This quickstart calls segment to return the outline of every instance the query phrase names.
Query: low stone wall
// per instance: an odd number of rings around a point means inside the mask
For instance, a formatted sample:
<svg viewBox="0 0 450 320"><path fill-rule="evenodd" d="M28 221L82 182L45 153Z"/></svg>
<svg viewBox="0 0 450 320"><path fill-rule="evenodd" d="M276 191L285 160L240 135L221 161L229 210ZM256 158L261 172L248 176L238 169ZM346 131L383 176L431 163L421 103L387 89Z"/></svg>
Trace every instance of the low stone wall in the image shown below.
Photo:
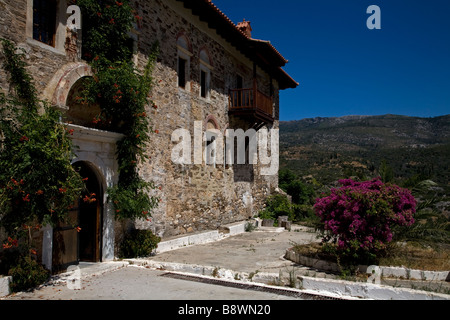
<svg viewBox="0 0 450 320"><path fill-rule="evenodd" d="M450 295L403 288L398 288L361 282L354 282L339 280L316 278L302 276L297 278L300 280L296 288L290 288L283 286L282 290L291 290L297 292L301 292L330 297L346 299L401 300L450 300ZM230 282L256 285L272 287L282 283L287 279L281 279L279 273L268 273L260 272L251 274L242 272L210 266L195 265L157 261L144 259L126 259L132 265L140 266L152 269L164 270L170 272L190 275L199 277L212 278Z"/></svg>
<svg viewBox="0 0 450 320"><path fill-rule="evenodd" d="M380 266L381 276L387 278L398 278L412 280L435 281L450 281L450 271L429 271L417 270L401 267L394 267ZM285 254L285 258L301 265L302 265L324 271L333 272L340 272L339 266L335 263L309 257L303 256L291 249L288 249ZM358 268L360 272L365 273L367 272L368 266L360 265Z"/></svg>
<svg viewBox="0 0 450 320"><path fill-rule="evenodd" d="M428 271L411 269L407 268L395 267L380 267L382 271L382 276L389 278L398 278L418 280L431 281L450 281L450 271Z"/></svg>
<svg viewBox="0 0 450 320"><path fill-rule="evenodd" d="M217 241L222 239L226 237L236 235L245 232L245 226L248 222L244 221L223 226L220 229L224 232L221 232L218 230L196 233L180 236L165 240L159 243L157 248L155 251L156 254L165 252L177 249L184 247L193 245L204 244Z"/></svg>
<svg viewBox="0 0 450 320"><path fill-rule="evenodd" d="M157 253L161 253L192 245L197 244L201 244L215 241L219 240L220 236L219 232L217 231L213 231L201 233L178 237L160 242L155 252Z"/></svg>

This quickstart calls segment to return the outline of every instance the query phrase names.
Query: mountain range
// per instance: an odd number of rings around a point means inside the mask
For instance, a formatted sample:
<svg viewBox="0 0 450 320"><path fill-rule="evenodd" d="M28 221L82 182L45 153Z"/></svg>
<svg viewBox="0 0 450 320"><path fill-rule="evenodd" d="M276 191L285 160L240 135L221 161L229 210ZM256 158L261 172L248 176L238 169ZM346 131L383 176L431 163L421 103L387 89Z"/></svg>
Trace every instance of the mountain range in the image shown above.
<svg viewBox="0 0 450 320"><path fill-rule="evenodd" d="M445 187L450 187L450 115L431 118L422 118L388 114L379 116L348 116L332 118L313 118L294 121L280 121L280 167L289 169L304 179L321 184L331 184L342 178L357 177L361 179L382 176L403 184L412 184L416 181L430 179Z"/></svg>

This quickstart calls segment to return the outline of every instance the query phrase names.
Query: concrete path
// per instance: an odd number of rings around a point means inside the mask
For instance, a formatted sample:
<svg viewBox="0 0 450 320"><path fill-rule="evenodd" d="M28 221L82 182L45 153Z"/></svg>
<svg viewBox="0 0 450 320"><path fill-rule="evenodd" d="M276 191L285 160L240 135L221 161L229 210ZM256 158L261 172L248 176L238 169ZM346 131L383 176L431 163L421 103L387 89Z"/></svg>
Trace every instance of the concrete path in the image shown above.
<svg viewBox="0 0 450 320"><path fill-rule="evenodd" d="M168 277L164 277L165 272L156 270L147 269L143 267L129 266L97 276L88 277L81 279L80 285L80 289L72 289L64 284L44 286L33 292L25 292L11 296L6 300L186 300L190 301L201 300L292 300L297 298L268 292L248 290L244 290L236 288L215 285L193 281L185 281Z"/></svg>
<svg viewBox="0 0 450 320"><path fill-rule="evenodd" d="M312 230L295 225L291 231L275 232L281 229L265 229L261 231L246 232L224 237L220 240L202 244L190 245L173 250L159 253L152 257L141 259L128 259L124 261L95 264L82 263L76 274L70 273L56 277L54 282L31 293L21 293L7 298L8 300L51 299L75 300L98 299L129 300L248 300L323 299L324 297L346 299L378 299L382 300L397 299L439 299L450 300L449 295L400 288L339 280L337 275L316 270L296 264L284 258L286 250L294 245L320 241ZM79 288L72 289L79 283Z"/></svg>
<svg viewBox="0 0 450 320"><path fill-rule="evenodd" d="M274 227L273 232L267 231L263 232L259 231L241 233L237 235L228 237L216 242L185 247L180 249L161 253L145 260L151 261L166 262L214 267L248 273L265 272L277 273L281 270L288 270L296 264L283 258L287 249L296 243L300 244L309 243L315 241L320 241L313 232L298 228L292 231L276 232Z"/></svg>

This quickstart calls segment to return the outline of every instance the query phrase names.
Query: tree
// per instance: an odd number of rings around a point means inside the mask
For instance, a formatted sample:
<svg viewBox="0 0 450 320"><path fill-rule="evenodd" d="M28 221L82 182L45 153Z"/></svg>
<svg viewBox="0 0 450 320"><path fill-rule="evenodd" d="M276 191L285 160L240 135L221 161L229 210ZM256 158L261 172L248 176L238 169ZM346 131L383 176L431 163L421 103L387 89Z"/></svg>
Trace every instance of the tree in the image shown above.
<svg viewBox="0 0 450 320"><path fill-rule="evenodd" d="M348 179L340 181L341 187L337 189L332 189L330 195L318 199L314 207L316 213L321 219L324 242L332 241L337 244L337 250L340 255L351 259L372 258L379 252L384 250L386 246L393 238L393 228L399 226L406 227L410 226L415 222L414 217L416 210L416 200L408 189L404 189L392 184L385 184L378 179L362 182L358 182Z"/></svg>
<svg viewBox="0 0 450 320"><path fill-rule="evenodd" d="M391 182L394 178L394 173L393 168L386 163L386 160L383 159L380 168L380 172L381 180L385 183Z"/></svg>
<svg viewBox="0 0 450 320"><path fill-rule="evenodd" d="M281 169L279 173L279 187L289 195L292 197L292 203L300 205L307 204L311 204L311 201L314 196L314 190L311 186L306 184L299 179L297 177L293 172L287 169Z"/></svg>

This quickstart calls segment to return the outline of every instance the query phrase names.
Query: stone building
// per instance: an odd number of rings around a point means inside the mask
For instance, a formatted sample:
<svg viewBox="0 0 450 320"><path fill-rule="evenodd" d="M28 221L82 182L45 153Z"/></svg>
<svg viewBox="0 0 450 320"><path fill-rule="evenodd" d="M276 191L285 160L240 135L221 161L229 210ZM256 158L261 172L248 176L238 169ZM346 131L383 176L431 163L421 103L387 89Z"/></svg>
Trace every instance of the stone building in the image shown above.
<svg viewBox="0 0 450 320"><path fill-rule="evenodd" d="M140 18L132 34L136 50L134 60L139 68L144 68L154 40L160 43L160 53L154 73L155 85L152 91L152 98L158 108L147 106L153 129L157 129L147 150L152 159L140 166L141 177L155 182L159 188L155 191L162 200L149 221L135 221L136 228L149 229L163 238L206 230L215 230L226 224L246 220L258 214L266 198L278 189L278 175L261 175L262 166L257 163L229 164L209 159L208 146L215 141L202 138L206 131L226 133L227 129L244 130L277 129L279 120L279 90L297 87L298 83L281 68L288 62L268 41L252 39L250 22L244 21L236 25L209 0L148 0L132 2ZM29 70L42 97L63 111L66 119L70 119L74 142L79 147L74 164L80 164L100 199L95 206L80 207L73 213L81 218L90 212L94 218L86 221L92 231L90 235L76 236L74 230L46 228L43 232L43 247L42 260L47 266L69 263L76 260L99 261L112 260L115 255L116 236L120 228L115 221L111 206L107 202L106 189L117 182L116 142L122 138L120 134L97 129L88 122L95 116L96 110L87 110L75 100L83 78L93 76L90 67L81 57L81 33L66 28L68 0L0 0L0 37L8 39L25 50ZM201 162L179 164L173 161L172 152L177 143L171 138L177 129L185 129L192 134L192 144L200 143L205 151L200 156ZM3 90L8 90L4 74L0 70L0 84ZM66 253L61 257L58 253L63 243ZM200 123L200 140L194 138Z"/></svg>

